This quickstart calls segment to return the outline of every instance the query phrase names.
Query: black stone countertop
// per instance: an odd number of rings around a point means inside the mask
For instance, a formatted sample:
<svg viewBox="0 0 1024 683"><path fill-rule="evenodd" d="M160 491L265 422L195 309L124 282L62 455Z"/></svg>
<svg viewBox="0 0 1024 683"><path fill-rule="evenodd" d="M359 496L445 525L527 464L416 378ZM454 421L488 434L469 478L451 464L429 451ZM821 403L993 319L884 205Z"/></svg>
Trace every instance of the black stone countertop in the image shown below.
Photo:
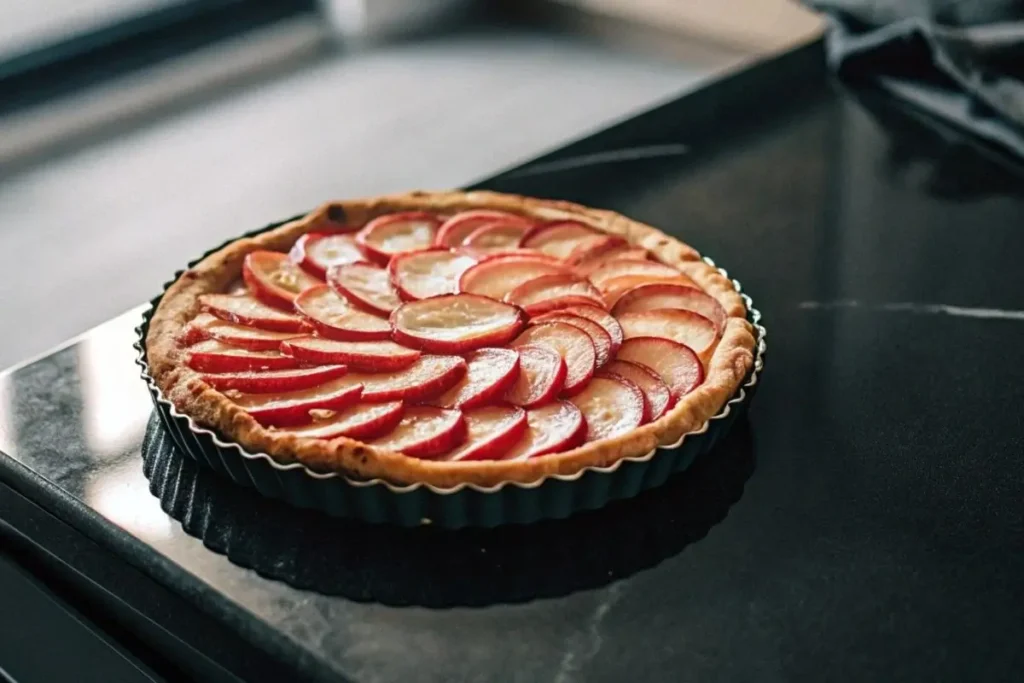
<svg viewBox="0 0 1024 683"><path fill-rule="evenodd" d="M354 681L1012 681L1024 679L1024 382L1024 270L1024 172L882 102L837 91L803 58L754 71L755 80L712 87L485 184L489 187L576 200L626 213L685 238L739 278L764 315L769 347L763 385L731 444L660 494L530 534L529 527L494 537L438 541L438 550L497 549L495 562L473 559L478 577L518 585L514 605L466 578L467 606L434 607L422 596L451 578L398 571L382 590L382 565L346 563L354 578L327 596L264 578L205 547L163 511L143 473L140 445L151 410L130 349L137 310L108 323L62 349L0 378L0 475L248 637L316 679L335 673ZM373 534L317 518L325 543L372 545ZM529 575L505 543L521 546L534 566L550 567L544 598L531 601ZM223 482L185 479L199 505L229 505L232 494L209 493ZM268 553L255 504L244 542ZM368 555L400 562L403 539L382 531L393 552ZM32 486L13 459L57 486ZM654 546L626 540L622 520ZM558 538L573 536L571 556L560 552ZM75 499L100 516L85 515Z"/></svg>

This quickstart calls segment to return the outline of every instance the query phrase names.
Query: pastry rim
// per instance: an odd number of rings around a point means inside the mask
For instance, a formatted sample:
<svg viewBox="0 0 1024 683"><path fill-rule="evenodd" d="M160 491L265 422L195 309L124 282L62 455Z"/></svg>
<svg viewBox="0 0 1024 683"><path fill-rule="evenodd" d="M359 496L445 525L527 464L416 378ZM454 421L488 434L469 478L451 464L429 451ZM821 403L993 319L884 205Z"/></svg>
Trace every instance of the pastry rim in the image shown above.
<svg viewBox="0 0 1024 683"><path fill-rule="evenodd" d="M702 431L733 397L753 367L756 340L743 298L723 272L703 260L696 250L652 227L610 211L594 209L574 203L490 192L417 192L329 202L306 215L246 238L239 238L209 254L182 273L165 290L151 316L142 349L145 377L178 412L248 455L263 455L279 468L304 467L308 475L320 478L342 475L355 483L383 482L399 488L421 484L451 492L467 485L487 491L510 483L533 486L550 476L569 477L653 454L656 448L676 445L685 434ZM471 209L498 209L543 220L576 219L604 233L619 235L653 252L658 259L683 271L721 304L729 316L721 339L708 363L704 383L681 399L664 417L614 438L586 444L571 450L522 461L486 461L452 462L417 459L343 437L329 441L296 437L263 427L222 393L210 387L186 364L176 338L184 325L199 312L199 295L222 291L238 277L245 254L260 248L286 252L298 236L307 232L335 228L341 223L361 224L378 215L399 211L422 210L444 213Z"/></svg>

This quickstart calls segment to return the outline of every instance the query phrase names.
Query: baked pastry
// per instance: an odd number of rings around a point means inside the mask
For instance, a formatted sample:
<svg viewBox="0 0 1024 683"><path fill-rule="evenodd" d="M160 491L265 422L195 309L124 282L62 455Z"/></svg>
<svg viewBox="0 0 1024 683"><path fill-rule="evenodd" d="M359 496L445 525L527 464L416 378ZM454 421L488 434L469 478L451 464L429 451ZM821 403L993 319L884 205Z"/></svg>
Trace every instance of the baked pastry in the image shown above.
<svg viewBox="0 0 1024 683"><path fill-rule="evenodd" d="M615 213L564 202L485 192L414 193L328 203L309 215L221 248L181 274L157 304L145 341L149 370L156 386L179 411L253 453L265 453L280 463L299 462L313 470L340 472L351 478L443 487L533 482L551 474L567 475L649 452L703 426L734 394L752 367L755 340L743 300L727 278L688 246L651 227Z"/></svg>

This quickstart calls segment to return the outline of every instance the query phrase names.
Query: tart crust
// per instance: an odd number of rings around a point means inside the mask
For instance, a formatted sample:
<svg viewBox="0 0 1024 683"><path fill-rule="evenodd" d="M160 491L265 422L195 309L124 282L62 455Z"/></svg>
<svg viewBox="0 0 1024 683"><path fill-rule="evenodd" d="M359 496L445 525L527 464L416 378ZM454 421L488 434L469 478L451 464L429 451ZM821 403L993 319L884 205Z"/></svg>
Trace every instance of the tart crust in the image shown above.
<svg viewBox="0 0 1024 683"><path fill-rule="evenodd" d="M381 479L396 484L424 483L443 489L465 484L488 487L506 482L531 483L550 475L572 475L587 467L605 467L622 458L643 456L659 445L673 444L684 434L698 429L732 397L753 365L755 339L742 299L726 276L701 260L698 251L654 228L611 211L593 209L574 203L487 192L416 192L327 203L306 216L253 237L236 240L187 270L167 289L153 315L145 343L151 376L166 398L181 412L253 453L264 453L281 463L299 462L316 471L340 473L356 479ZM617 437L583 445L576 449L522 461L434 461L415 458L343 437L329 441L297 437L266 428L220 392L208 386L185 362L185 353L176 340L180 331L200 310L199 295L224 291L239 278L244 256L257 248L286 252L301 234L345 225L360 225L377 216L398 211L420 210L446 214L480 208L498 209L542 220L573 219L647 249L659 260L680 269L722 305L728 315L723 334L707 366L705 381L658 420Z"/></svg>

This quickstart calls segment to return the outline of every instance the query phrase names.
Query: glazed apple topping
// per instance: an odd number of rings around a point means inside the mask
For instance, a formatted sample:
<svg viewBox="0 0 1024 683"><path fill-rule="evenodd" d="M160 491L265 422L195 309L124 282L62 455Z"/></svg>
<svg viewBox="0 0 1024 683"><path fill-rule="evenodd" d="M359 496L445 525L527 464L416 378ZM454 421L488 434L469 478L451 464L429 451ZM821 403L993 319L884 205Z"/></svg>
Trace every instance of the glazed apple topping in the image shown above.
<svg viewBox="0 0 1024 683"><path fill-rule="evenodd" d="M243 259L243 290L200 296L201 310L178 335L184 361L207 385L219 391L266 428L300 439L355 439L411 457L456 461L527 459L568 451L588 442L613 439L667 415L681 398L698 387L729 321L724 306L680 270L655 260L647 250L573 219L541 222L499 210L460 211L443 221L424 211L377 216L354 234L312 233L301 236L288 254L254 250Z"/></svg>

